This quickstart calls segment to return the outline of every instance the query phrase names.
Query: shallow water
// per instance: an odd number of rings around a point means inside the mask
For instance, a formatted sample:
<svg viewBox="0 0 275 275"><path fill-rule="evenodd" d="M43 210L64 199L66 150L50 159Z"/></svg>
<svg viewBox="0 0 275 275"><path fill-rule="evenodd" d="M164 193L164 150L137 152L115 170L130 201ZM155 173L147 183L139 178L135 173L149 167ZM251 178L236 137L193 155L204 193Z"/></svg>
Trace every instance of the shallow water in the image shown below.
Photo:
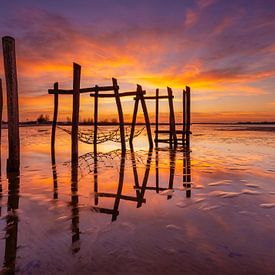
<svg viewBox="0 0 275 275"><path fill-rule="evenodd" d="M52 166L50 151L50 127L21 128L21 177L6 178L7 132L3 129L1 190L0 205L1 209L0 230L0 256L3 272L16 272L24 274L90 274L94 272L115 274L124 272L142 274L182 273L191 274L275 274L275 236L274 232L275 224L275 133L271 131L232 131L232 126L221 125L192 125L191 152L171 151L165 148L148 152L147 136L142 135L135 139L134 151L127 150L126 156L122 156L118 144L109 142L98 146L98 154L95 162L92 145L80 144L79 167L72 167L70 161L70 135L57 129L55 160L57 164Z"/></svg>

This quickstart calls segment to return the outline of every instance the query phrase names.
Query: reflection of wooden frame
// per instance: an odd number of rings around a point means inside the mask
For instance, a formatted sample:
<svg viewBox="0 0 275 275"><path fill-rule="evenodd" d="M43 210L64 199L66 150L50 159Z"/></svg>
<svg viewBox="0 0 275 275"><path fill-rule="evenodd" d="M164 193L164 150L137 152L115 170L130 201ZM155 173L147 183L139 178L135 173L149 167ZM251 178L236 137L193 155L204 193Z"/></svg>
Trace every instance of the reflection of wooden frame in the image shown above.
<svg viewBox="0 0 275 275"><path fill-rule="evenodd" d="M125 162L125 151L121 156L119 175L118 185L116 193L106 193L98 192L97 158L98 157L94 156L94 192L95 200L94 202L96 206L92 207L91 209L98 212L112 215L112 221L116 221L118 214L119 216L119 208L120 200L124 200L137 202L137 206L140 207L144 202L145 204L145 200L143 197L144 195L145 194L139 191L136 192L136 196L131 196L123 195L122 192L123 184L124 180ZM99 198L101 197L111 198L115 198L114 205L112 209L97 206L99 203ZM143 185L146 185L148 179L149 173L150 168L145 168L147 169L144 178ZM134 174L135 181L137 185L136 179L137 180L138 180Z"/></svg>
<svg viewBox="0 0 275 275"><path fill-rule="evenodd" d="M137 183L134 188L138 190L142 190L144 196L145 191L148 190L153 190L157 192L155 193L159 193L161 191L165 191L171 189L173 189L174 180L175 168L175 157L176 151L174 150L170 150L170 169L168 186L167 188L161 187L159 185L159 159L158 154L159 152L157 148L155 151L155 157L156 177L156 186L147 186L147 182L146 180L146 185L139 186ZM168 194L167 199L169 199L172 197L169 195ZM135 163L133 163L133 168L135 167ZM134 170L134 176L135 174L135 168Z"/></svg>

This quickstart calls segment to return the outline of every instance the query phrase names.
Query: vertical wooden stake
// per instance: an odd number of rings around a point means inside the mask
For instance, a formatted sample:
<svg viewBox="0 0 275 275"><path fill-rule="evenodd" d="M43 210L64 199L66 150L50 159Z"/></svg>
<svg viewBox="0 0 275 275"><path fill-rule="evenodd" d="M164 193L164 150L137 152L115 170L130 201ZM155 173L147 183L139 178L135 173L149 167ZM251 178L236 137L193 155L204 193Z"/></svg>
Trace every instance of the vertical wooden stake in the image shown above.
<svg viewBox="0 0 275 275"><path fill-rule="evenodd" d="M18 90L17 74L16 63L15 42L14 38L6 36L2 38L3 49L4 65L6 82L7 96L8 122L8 130L9 150L9 154L7 162L7 172L19 172L20 166L20 150L19 129Z"/></svg>
<svg viewBox="0 0 275 275"><path fill-rule="evenodd" d="M185 142L186 122L186 108L185 106L186 102L185 98L186 100L186 92L183 88L182 101L182 145L183 147Z"/></svg>
<svg viewBox="0 0 275 275"><path fill-rule="evenodd" d="M56 128L57 124L58 108L58 92L57 94L58 88L58 82L54 83L54 90L57 92L54 95L54 110L52 124L51 142L51 151L52 161L53 163L53 158L55 158L55 142Z"/></svg>
<svg viewBox="0 0 275 275"><path fill-rule="evenodd" d="M97 138L98 122L98 89L95 90L94 105L94 139L93 143L94 147L94 152L96 155L97 151ZM95 87L97 88L98 86L96 85Z"/></svg>
<svg viewBox="0 0 275 275"><path fill-rule="evenodd" d="M80 98L79 94L80 90L80 82L81 70L81 66L75 63L73 63L73 112L72 117L71 144L71 154L72 162L76 162L78 159L78 134L79 114L79 108Z"/></svg>
<svg viewBox="0 0 275 275"><path fill-rule="evenodd" d="M152 149L153 147L153 142L151 129L149 117L145 101L142 89L143 88L139 85L137 85L137 89L140 99L143 111L146 127L148 138L149 144L149 148Z"/></svg>
<svg viewBox="0 0 275 275"><path fill-rule="evenodd" d="M190 91L190 87L186 86L186 111L187 117L186 121L187 125L186 133L187 131L186 140L186 144L189 149L190 143L190 134L191 118L191 106Z"/></svg>
<svg viewBox="0 0 275 275"><path fill-rule="evenodd" d="M121 102L119 94L118 86L117 81L115 78L112 78L112 82L113 82L115 98L118 111L119 121L120 132L121 142L121 146L122 152L126 152L125 132L124 127L124 120L122 108Z"/></svg>
<svg viewBox="0 0 275 275"><path fill-rule="evenodd" d="M159 95L159 89L156 89L156 99L155 114L155 146L158 147L158 138L159 122L159 97L158 99Z"/></svg>
<svg viewBox="0 0 275 275"><path fill-rule="evenodd" d="M174 142L174 147L177 147L177 139L175 123L175 119L173 103L173 98L172 89L168 87L167 86L168 94L169 105L170 117L170 134L172 135ZM170 146L171 148L171 144L172 140L170 136L170 138Z"/></svg>
<svg viewBox="0 0 275 275"><path fill-rule="evenodd" d="M131 131L129 141L131 149L133 146L133 141L135 129L136 121L138 110L139 100L140 100L138 92L137 93L134 106L133 116L132 120Z"/></svg>
<svg viewBox="0 0 275 275"><path fill-rule="evenodd" d="M3 94L2 85L2 81L0 78L0 146L1 146L2 130L2 121L3 105Z"/></svg>

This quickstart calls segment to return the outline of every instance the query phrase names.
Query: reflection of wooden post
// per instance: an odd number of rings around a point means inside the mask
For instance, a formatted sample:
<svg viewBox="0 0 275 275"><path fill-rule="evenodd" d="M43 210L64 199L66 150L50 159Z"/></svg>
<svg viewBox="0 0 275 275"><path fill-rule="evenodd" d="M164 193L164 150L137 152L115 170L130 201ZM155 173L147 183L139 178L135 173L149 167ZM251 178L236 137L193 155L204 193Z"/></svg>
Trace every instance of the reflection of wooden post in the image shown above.
<svg viewBox="0 0 275 275"><path fill-rule="evenodd" d="M98 91L97 87L99 86L95 86L96 88L94 95L94 142L93 140L94 146L94 152L96 155L97 151L97 137L98 121Z"/></svg>
<svg viewBox="0 0 275 275"><path fill-rule="evenodd" d="M149 143L149 147L150 149L153 148L153 143L151 130L149 117L143 93L142 88L140 85L137 85L138 96L140 97L141 105L143 110L144 116L146 127Z"/></svg>
<svg viewBox="0 0 275 275"><path fill-rule="evenodd" d="M75 162L78 158L78 132L79 114L79 110L80 96L79 98L80 92L80 84L81 66L75 63L73 65L73 107L72 124L71 139L72 145L71 143L72 149L71 147L72 151L71 159L72 157L72 162Z"/></svg>
<svg viewBox="0 0 275 275"><path fill-rule="evenodd" d="M52 125L51 142L51 153L52 157L54 157L55 151L55 142L56 128L57 124L58 106L58 83L54 83L54 90L57 92L54 95L54 109Z"/></svg>
<svg viewBox="0 0 275 275"><path fill-rule="evenodd" d="M125 152L126 150L125 134L124 127L124 121L122 107L119 94L117 80L114 78L112 78L112 82L113 82L115 98L117 106L119 119L120 134L121 140L121 146L122 152Z"/></svg>
<svg viewBox="0 0 275 275"><path fill-rule="evenodd" d="M168 91L169 108L170 114L170 147L172 147L172 140L171 135L172 135L174 142L174 146L177 147L177 138L176 134L175 119L173 103L173 97L171 88L167 87Z"/></svg>
<svg viewBox="0 0 275 275"><path fill-rule="evenodd" d="M2 120L3 104L3 94L2 85L2 81L0 78L0 145L1 145L2 129Z"/></svg>
<svg viewBox="0 0 275 275"><path fill-rule="evenodd" d="M4 64L6 81L7 97L8 121L8 128L9 150L9 154L7 164L7 171L12 172L18 172L20 167L20 151L19 128L19 122L18 99L18 91L17 74L16 63L15 44L15 40L11 37L2 37Z"/></svg>
<svg viewBox="0 0 275 275"><path fill-rule="evenodd" d="M158 99L159 95L159 89L156 89L156 96L155 117L156 115L155 120L155 146L158 147L158 138L159 122L159 97Z"/></svg>
<svg viewBox="0 0 275 275"><path fill-rule="evenodd" d="M72 220L71 218L72 224L72 249L73 253L74 253L78 252L80 248L79 245L80 234L79 229L79 218L78 197L78 159L76 159L76 162L72 162L71 179L71 203L72 207L71 210Z"/></svg>
<svg viewBox="0 0 275 275"><path fill-rule="evenodd" d="M16 211L19 206L19 186L20 182L19 173L15 172L16 173L9 173L8 178L8 199L7 208L8 212L7 219L6 242L5 251L5 257L4 266L6 270L6 274L15 274L15 266L17 246L18 224L18 217Z"/></svg>

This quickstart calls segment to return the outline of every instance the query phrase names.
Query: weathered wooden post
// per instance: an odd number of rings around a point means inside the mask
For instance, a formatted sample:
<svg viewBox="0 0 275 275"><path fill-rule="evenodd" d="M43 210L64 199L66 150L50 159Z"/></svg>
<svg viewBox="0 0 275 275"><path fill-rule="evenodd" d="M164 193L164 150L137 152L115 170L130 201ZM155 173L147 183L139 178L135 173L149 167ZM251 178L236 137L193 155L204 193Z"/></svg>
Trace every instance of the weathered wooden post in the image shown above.
<svg viewBox="0 0 275 275"><path fill-rule="evenodd" d="M182 145L183 147L185 142L186 128L186 92L183 88L182 101Z"/></svg>
<svg viewBox="0 0 275 275"><path fill-rule="evenodd" d="M190 91L190 87L186 86L186 116L187 114L186 123L186 144L189 149L190 143L190 136L191 130L190 132L191 120L191 106Z"/></svg>
<svg viewBox="0 0 275 275"><path fill-rule="evenodd" d="M118 87L117 80L114 78L112 78L113 85L114 89L115 98L117 106L119 119L120 134L121 140L121 148L122 152L125 152L126 150L125 134L124 127L124 119L123 114L122 107L120 99Z"/></svg>
<svg viewBox="0 0 275 275"><path fill-rule="evenodd" d="M0 78L0 144L1 146L2 134L2 121L3 105L3 94L2 85L2 81Z"/></svg>
<svg viewBox="0 0 275 275"><path fill-rule="evenodd" d="M170 112L170 143L170 147L172 147L172 138L173 136L174 143L174 147L177 147L177 139L175 123L175 119L173 103L173 98L172 89L169 87L167 87L168 93L169 108Z"/></svg>
<svg viewBox="0 0 275 275"><path fill-rule="evenodd" d="M156 99L155 114L155 146L158 147L158 138L159 122L159 89L156 89Z"/></svg>
<svg viewBox="0 0 275 275"><path fill-rule="evenodd" d="M140 85L137 85L137 90L140 98L141 104L143 110L144 116L146 127L148 138L149 144L149 148L152 149L153 147L153 142L151 129L149 117L145 101L142 88Z"/></svg>
<svg viewBox="0 0 275 275"><path fill-rule="evenodd" d="M78 158L78 134L79 114L80 93L80 82L81 70L81 66L75 63L73 63L73 109L72 120L71 143L72 141L71 148L71 154L72 162L77 162Z"/></svg>
<svg viewBox="0 0 275 275"><path fill-rule="evenodd" d="M9 149L9 153L7 163L7 172L19 172L20 168L20 151L19 128L19 123L18 90L17 73L16 64L15 41L12 37L6 36L2 38L3 50L4 65L6 82L7 96L8 122L8 131Z"/></svg>
<svg viewBox="0 0 275 275"><path fill-rule="evenodd" d="M52 124L51 142L51 149L52 163L54 160L55 156L55 142L56 128L57 124L58 108L58 96L59 98L58 91L58 82L54 83L54 91L55 89L54 98L54 110Z"/></svg>
<svg viewBox="0 0 275 275"><path fill-rule="evenodd" d="M95 88L96 88L94 95L94 139L93 143L94 147L94 152L96 155L97 151L97 138L98 122L98 87L96 84Z"/></svg>

